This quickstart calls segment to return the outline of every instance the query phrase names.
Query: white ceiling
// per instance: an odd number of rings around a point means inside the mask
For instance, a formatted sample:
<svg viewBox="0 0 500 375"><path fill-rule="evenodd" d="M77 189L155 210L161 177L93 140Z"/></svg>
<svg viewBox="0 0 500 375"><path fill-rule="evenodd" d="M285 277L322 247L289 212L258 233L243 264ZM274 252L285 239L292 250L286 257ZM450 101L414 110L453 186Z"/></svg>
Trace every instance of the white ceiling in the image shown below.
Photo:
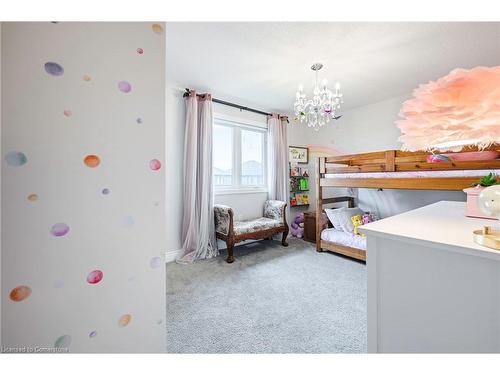
<svg viewBox="0 0 500 375"><path fill-rule="evenodd" d="M469 68L480 65L491 66L500 65L500 23L273 23L168 23L166 27L167 51L167 80L173 85L212 92L215 97L264 110L291 113L298 84L303 83L307 94L312 90L313 74L309 67L315 62L322 62L324 66L320 73L320 79L327 78L332 88L335 80L341 83L345 101L344 109L353 108L411 92L418 84L439 78L455 68Z"/></svg>

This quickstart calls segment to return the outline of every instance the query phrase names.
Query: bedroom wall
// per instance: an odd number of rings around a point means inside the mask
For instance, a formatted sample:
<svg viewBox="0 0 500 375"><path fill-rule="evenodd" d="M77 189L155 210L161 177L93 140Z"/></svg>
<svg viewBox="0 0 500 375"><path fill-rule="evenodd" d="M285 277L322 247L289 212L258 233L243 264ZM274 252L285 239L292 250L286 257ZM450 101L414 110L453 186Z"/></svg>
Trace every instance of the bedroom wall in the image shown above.
<svg viewBox="0 0 500 375"><path fill-rule="evenodd" d="M343 112L343 117L332 124L323 126L318 132L311 131L308 141L310 145L321 145L327 147L340 154L345 154L376 151L390 149L400 149L401 143L397 140L400 134L394 123L398 118L398 114L402 103L411 96L407 94ZM453 191L408 191L388 189L381 191L373 189L358 189L358 204L362 209L376 212L382 217L390 216L442 200L465 201L465 193ZM348 190L344 189L325 189L325 196L342 194ZM315 202L314 182L313 180L311 196ZM351 193L356 193L355 188Z"/></svg>
<svg viewBox="0 0 500 375"><path fill-rule="evenodd" d="M2 72L2 270L2 347L34 347L76 352L165 352L165 275L163 255L165 248L165 111L165 37L162 24L140 23L3 23L1 48Z"/></svg>

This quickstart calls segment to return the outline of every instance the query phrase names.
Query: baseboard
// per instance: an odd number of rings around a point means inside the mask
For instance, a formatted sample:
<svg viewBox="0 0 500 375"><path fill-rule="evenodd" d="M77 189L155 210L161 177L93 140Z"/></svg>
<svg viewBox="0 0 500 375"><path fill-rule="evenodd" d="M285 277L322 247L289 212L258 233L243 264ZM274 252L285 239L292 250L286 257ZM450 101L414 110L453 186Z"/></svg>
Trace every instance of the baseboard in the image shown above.
<svg viewBox="0 0 500 375"><path fill-rule="evenodd" d="M174 250L166 251L165 254L165 262L167 263L175 261L182 253L182 249L177 249L179 250Z"/></svg>

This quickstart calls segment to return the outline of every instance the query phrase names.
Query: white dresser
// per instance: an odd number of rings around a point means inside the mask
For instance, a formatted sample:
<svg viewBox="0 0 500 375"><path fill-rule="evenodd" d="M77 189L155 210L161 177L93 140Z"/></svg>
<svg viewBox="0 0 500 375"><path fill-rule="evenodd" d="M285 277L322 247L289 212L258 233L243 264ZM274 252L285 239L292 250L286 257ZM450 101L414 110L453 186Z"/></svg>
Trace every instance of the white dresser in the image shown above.
<svg viewBox="0 0 500 375"><path fill-rule="evenodd" d="M444 201L365 225L359 229L367 235L368 309L368 351L372 353L388 353L405 352L409 353L500 352L500 252L475 244L472 240L472 231L486 225L499 224L493 220L468 218L464 216L465 203Z"/></svg>

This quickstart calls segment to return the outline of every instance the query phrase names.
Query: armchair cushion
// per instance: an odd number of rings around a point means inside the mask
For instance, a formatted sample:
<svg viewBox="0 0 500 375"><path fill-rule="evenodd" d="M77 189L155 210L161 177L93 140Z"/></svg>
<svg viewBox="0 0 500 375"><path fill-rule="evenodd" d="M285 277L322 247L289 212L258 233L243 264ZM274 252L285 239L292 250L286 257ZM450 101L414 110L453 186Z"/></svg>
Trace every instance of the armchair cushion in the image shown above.
<svg viewBox="0 0 500 375"><path fill-rule="evenodd" d="M277 200L268 200L265 202L264 209L264 217L270 219L277 220L280 224L284 224L284 220L285 212L284 211L286 206L286 202L281 201Z"/></svg>
<svg viewBox="0 0 500 375"><path fill-rule="evenodd" d="M278 220L271 219L269 218L263 217L257 219L246 221L240 221L234 223L234 231L235 235L237 235L265 230L279 227L283 224Z"/></svg>
<svg viewBox="0 0 500 375"><path fill-rule="evenodd" d="M229 206L217 204L218 205L214 205L215 223L215 228L216 232L226 235L229 233L230 223L230 218L232 214L232 210Z"/></svg>

